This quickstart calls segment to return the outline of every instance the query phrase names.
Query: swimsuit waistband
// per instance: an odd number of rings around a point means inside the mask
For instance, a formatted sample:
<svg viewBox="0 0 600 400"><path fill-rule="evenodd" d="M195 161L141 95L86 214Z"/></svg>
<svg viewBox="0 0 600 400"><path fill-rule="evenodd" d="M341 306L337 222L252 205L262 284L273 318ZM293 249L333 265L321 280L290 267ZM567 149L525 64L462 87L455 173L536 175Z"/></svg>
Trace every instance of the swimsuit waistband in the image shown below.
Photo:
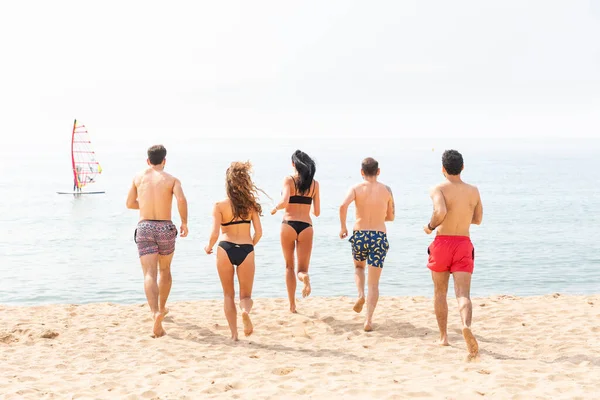
<svg viewBox="0 0 600 400"><path fill-rule="evenodd" d="M470 237L468 236L456 235L438 235L434 238L436 239L447 240L463 241L470 240Z"/></svg>
<svg viewBox="0 0 600 400"><path fill-rule="evenodd" d="M170 220L162 220L146 219L142 219L144 220L140 220L138 223L146 222L161 223L165 223L172 224L172 221Z"/></svg>
<svg viewBox="0 0 600 400"><path fill-rule="evenodd" d="M242 244L229 241L223 240L222 240L218 242L219 246L221 243L231 244L229 245L238 246L249 246L253 247L255 246L251 243L242 243Z"/></svg>
<svg viewBox="0 0 600 400"><path fill-rule="evenodd" d="M366 229L368 230L353 230L353 233L362 232L373 232L379 234L386 235L386 232L377 230L370 230Z"/></svg>

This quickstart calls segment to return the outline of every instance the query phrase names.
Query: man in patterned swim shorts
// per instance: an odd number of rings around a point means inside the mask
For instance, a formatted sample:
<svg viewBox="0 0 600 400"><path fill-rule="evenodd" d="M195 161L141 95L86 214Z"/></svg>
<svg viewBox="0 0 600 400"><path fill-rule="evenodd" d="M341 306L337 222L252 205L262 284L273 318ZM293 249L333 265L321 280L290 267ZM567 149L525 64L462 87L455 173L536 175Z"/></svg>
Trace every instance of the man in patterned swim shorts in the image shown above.
<svg viewBox="0 0 600 400"><path fill-rule="evenodd" d="M187 220L187 203L180 181L164 171L166 150L161 144L149 148L147 162L149 167L135 177L129 192L126 205L129 209L140 209L140 220L134 234L134 240L137 245L139 255L144 275L144 284L145 292L153 317L153 331L154 337L160 337L166 334L162 322L168 311L166 304L172 282L170 267L174 253L177 234L177 229L171 220L172 199L175 195L181 220L181 238L188 235ZM158 280L158 269L160 269L160 280Z"/></svg>
<svg viewBox="0 0 600 400"><path fill-rule="evenodd" d="M389 245L387 238L385 221L394 221L395 215L395 207L391 188L377 181L380 170L377 161L372 158L365 158L362 163L361 174L364 181L352 187L349 191L343 203L340 207L340 217L341 227L340 238L345 239L349 234L346 226L347 211L350 204L355 201L356 217L353 234L349 240L351 244L355 268L355 279L358 291L358 298L354 306L354 311L358 313L362 311L365 300L365 265L369 265L368 280L367 314L364 326L365 332L373 329L372 318L379 296L379 282Z"/></svg>

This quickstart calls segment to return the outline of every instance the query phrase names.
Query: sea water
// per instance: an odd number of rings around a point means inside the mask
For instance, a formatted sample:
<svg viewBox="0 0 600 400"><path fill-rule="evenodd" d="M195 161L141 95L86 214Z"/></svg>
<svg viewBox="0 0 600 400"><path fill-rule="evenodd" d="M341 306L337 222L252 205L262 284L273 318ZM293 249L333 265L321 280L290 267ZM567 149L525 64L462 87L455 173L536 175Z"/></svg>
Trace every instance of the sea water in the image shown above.
<svg viewBox="0 0 600 400"><path fill-rule="evenodd" d="M380 139L369 137L342 141L334 139L205 139L169 140L166 170L180 178L189 204L189 237L178 238L172 267L173 281L171 300L213 299L222 297L213 255L206 255L203 250L210 232L212 203L223 198L225 170L232 160L252 161L255 181L272 199L262 196L264 236L257 247L254 297L286 297L284 264L279 242L282 212L272 217L269 212L279 197L283 177L293 173L289 157L298 147L315 158L321 190L321 216L313 219L315 234L310 270L313 296L355 296L354 273L349 242L339 239L338 207L349 187L360 181L360 161L368 155L380 160L381 181L392 187L396 203L396 220L388 225L390 248L380 283L380 295L432 295L431 275L426 267L427 247L433 237L425 235L421 227L428 222L433 208L427 191L441 179L441 153L446 147L462 151L465 161L464 180L479 186L485 211L482 225L471 228L476 257L471 293L477 297L497 294L538 295L556 292L578 294L597 293L600 288L600 191L597 173L600 142L594 139L517 140L433 139ZM50 303L144 302L143 281L133 234L139 214L125 208L125 199L134 174L145 167L145 146L125 147L97 140L96 147L104 172L92 189L106 190L102 195L58 195L55 191L72 189L67 141L49 149L43 147L23 148L3 155L0 186L3 195L0 205L0 303L26 305ZM352 229L354 209L349 210L348 227ZM173 222L180 223L174 206Z"/></svg>

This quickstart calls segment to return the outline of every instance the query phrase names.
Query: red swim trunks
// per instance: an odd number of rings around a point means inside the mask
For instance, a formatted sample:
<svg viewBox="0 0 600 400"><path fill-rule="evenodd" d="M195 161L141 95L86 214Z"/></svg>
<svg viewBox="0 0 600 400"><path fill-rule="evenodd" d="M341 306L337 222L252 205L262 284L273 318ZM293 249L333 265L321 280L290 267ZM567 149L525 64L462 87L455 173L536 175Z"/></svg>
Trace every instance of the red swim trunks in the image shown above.
<svg viewBox="0 0 600 400"><path fill-rule="evenodd" d="M429 259L427 267L434 272L462 272L473 273L474 267L474 248L469 237L465 236L454 236L438 235L428 248Z"/></svg>

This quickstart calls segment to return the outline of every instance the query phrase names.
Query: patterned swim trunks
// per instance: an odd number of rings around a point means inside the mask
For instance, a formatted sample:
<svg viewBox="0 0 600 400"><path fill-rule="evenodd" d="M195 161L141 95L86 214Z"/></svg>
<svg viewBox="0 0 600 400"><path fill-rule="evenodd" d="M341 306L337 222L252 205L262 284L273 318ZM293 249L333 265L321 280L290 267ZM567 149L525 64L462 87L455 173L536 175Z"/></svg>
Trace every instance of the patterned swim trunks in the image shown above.
<svg viewBox="0 0 600 400"><path fill-rule="evenodd" d="M137 228L134 233L134 241L137 245L140 257L151 254L168 255L173 253L175 249L175 241L178 233L176 227L171 221L165 220L143 220L138 223Z"/></svg>
<svg viewBox="0 0 600 400"><path fill-rule="evenodd" d="M353 234L349 240L352 246L352 252L354 260L359 261L363 261L367 260L367 264L374 267L382 268L389 248L389 243L385 232L377 231L354 231Z"/></svg>

